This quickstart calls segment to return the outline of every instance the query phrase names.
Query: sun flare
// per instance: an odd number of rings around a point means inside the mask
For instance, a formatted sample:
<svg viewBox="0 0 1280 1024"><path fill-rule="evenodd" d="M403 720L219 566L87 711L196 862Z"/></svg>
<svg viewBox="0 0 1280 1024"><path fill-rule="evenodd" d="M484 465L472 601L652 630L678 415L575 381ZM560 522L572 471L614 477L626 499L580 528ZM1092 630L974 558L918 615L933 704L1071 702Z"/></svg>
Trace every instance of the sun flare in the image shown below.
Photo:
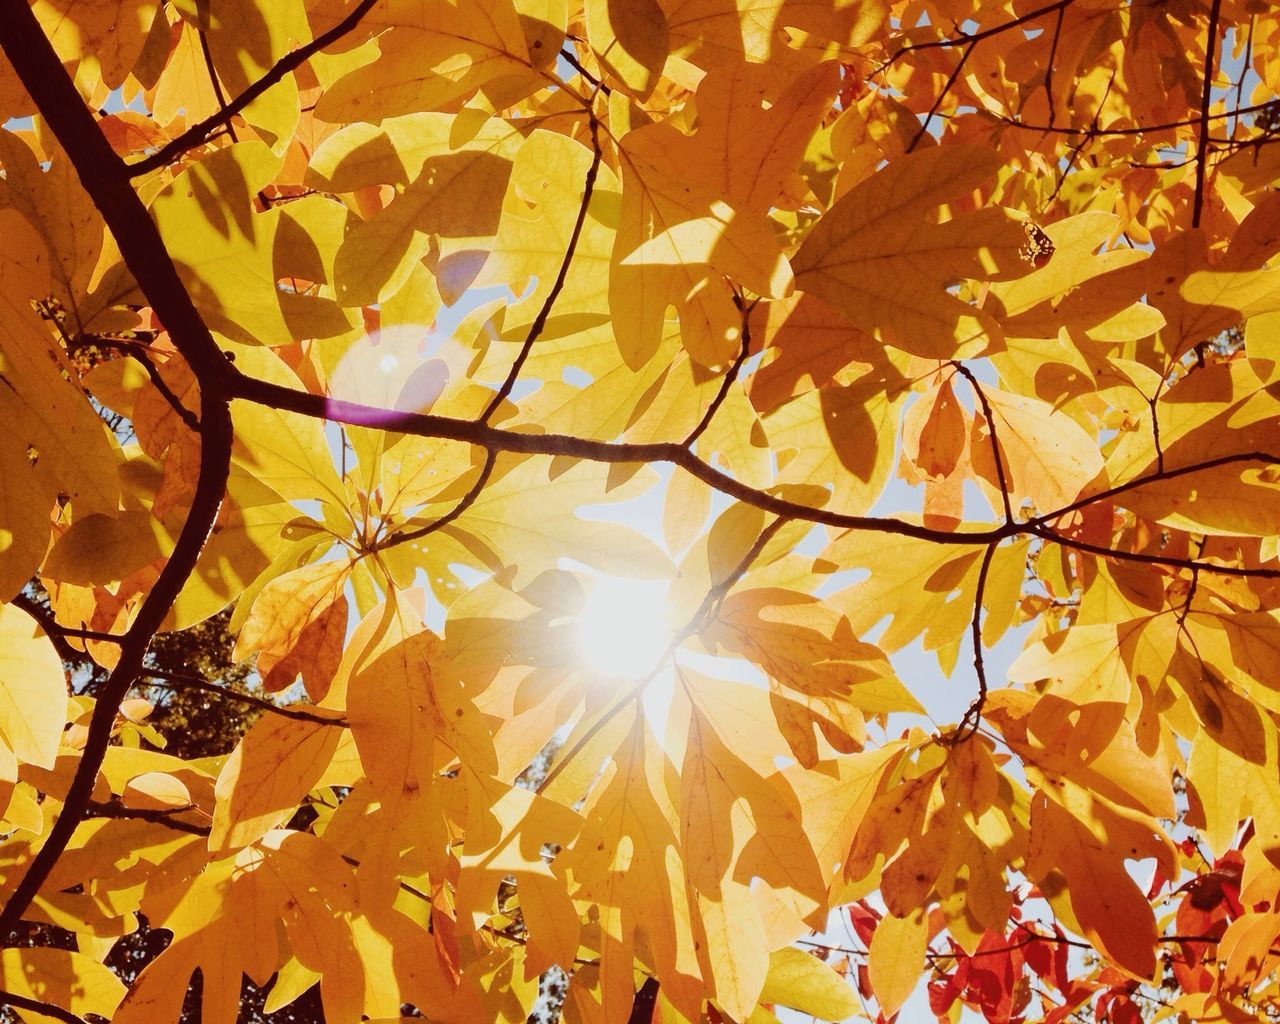
<svg viewBox="0 0 1280 1024"><path fill-rule="evenodd" d="M667 585L665 581L641 581L600 576L588 592L586 604L578 622L577 640L584 662L592 671L615 678L640 679L655 668L670 641L670 632L666 621L665 604Z"/></svg>

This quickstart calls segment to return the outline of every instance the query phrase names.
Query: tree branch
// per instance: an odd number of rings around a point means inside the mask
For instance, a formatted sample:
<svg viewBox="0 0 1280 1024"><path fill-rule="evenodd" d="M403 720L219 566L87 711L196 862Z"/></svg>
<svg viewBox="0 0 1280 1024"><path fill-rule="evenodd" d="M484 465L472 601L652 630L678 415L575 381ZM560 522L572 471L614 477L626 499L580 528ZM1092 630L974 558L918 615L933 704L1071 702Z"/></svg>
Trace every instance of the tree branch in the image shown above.
<svg viewBox="0 0 1280 1024"><path fill-rule="evenodd" d="M926 115L905 151L910 154L927 131L930 124L941 104L949 93L975 47L977 42L971 42L965 49L958 63L951 73Z"/></svg>
<svg viewBox="0 0 1280 1024"><path fill-rule="evenodd" d="M122 642L119 660L97 698L80 761L57 819L0 913L0 934L8 934L23 915L65 849L88 806L109 741L119 705L136 680L151 641L193 569L219 511L229 470L232 432L228 398L224 390L230 368L186 292L151 217L130 186L126 169L99 129L27 4L14 2L0 21L0 46L70 160L82 184L106 222L139 286L201 383L202 440L200 466L191 508L170 556Z"/></svg>
<svg viewBox="0 0 1280 1024"><path fill-rule="evenodd" d="M1192 228L1199 228L1203 205L1209 135L1208 123L1212 92L1212 86L1217 48L1218 25L1222 0L1212 0L1207 31L1203 82L1197 143L1195 189L1193 205Z"/></svg>
<svg viewBox="0 0 1280 1024"><path fill-rule="evenodd" d="M178 819L173 815L199 809L193 806L169 810L127 807L116 798L109 801L90 801L87 808L86 816L91 817L143 820L192 835L207 836L210 832L210 826Z"/></svg>
<svg viewBox="0 0 1280 1024"><path fill-rule="evenodd" d="M599 137L599 124L593 110L588 109L593 156L585 177L583 194L556 278L528 331L520 350L505 379L478 419L478 424L487 424L511 393L534 345L542 334L556 302L564 287L588 212L603 154ZM462 516L476 501L491 477L496 464L496 451L489 448L480 472L472 486L447 514L419 528L394 534L378 547L384 549L425 537L442 529Z"/></svg>
<svg viewBox="0 0 1280 1024"><path fill-rule="evenodd" d="M1189 559L1113 549L1072 538L1039 524L1031 524L1030 532L1050 542L1106 558L1152 565L1157 565L1242 578L1280 579L1280 569L1250 568L1218 565Z"/></svg>
<svg viewBox="0 0 1280 1024"><path fill-rule="evenodd" d="M566 455L602 463L663 462L674 464L723 494L776 515L839 528L907 537L946 545L963 546L985 545L1019 535L1034 534L1056 540L1058 535L1044 527L1043 523L1117 493L1170 477L1170 471L1140 478L1028 521L963 532L936 530L896 517L859 516L808 506L747 485L706 463L676 442L635 443L607 442L565 434L524 432L488 426L474 421L430 414L403 412L317 395L249 377L233 369L232 396L270 407L351 425L379 428L420 436L463 441L491 450L536 455ZM1220 457L1172 472L1177 476L1233 461L1278 461L1276 456L1262 452ZM1093 546L1092 553L1108 557L1190 567L1184 560L1172 560ZM1280 579L1280 570L1251 570L1199 563L1202 572Z"/></svg>
<svg viewBox="0 0 1280 1024"><path fill-rule="evenodd" d="M968 368L958 361L952 361L951 365L964 377L971 387L978 401L989 428L989 436L995 464L995 469L1002 499L1004 516L1006 523L1014 523L1014 514L1010 503L1009 487L1003 464L1003 456L998 440L991 407L985 394L976 378Z"/></svg>
<svg viewBox="0 0 1280 1024"><path fill-rule="evenodd" d="M877 70L882 71L907 53L934 48L945 48L972 44L999 34L1070 6L1073 0L1056 0L1056 2L1031 11L1026 14L975 33L961 33L957 36L917 43L905 44L893 53Z"/></svg>
<svg viewBox="0 0 1280 1024"><path fill-rule="evenodd" d="M967 741L976 733L979 727L989 688L985 668L981 631L982 611L986 585L990 567L997 545L992 543L985 549L977 581L971 625L974 665L978 687L977 694L966 710L952 739L953 746Z"/></svg>
<svg viewBox="0 0 1280 1024"><path fill-rule="evenodd" d="M239 95L225 104L221 110L192 126L153 154L127 166L128 177L135 177L146 174L166 165L187 151L204 143L217 128L228 124L232 118L256 99L312 57L353 30L379 0L360 0L356 7L334 27L282 58L260 78Z"/></svg>
<svg viewBox="0 0 1280 1024"><path fill-rule="evenodd" d="M659 989L659 983L655 977L648 977L636 993L627 1024L651 1024L652 1019Z"/></svg>
<svg viewBox="0 0 1280 1024"><path fill-rule="evenodd" d="M479 422L487 424L497 410L510 395L534 345L543 332L555 304L565 285L587 215L603 154L599 137L599 124L593 110L587 108L593 156L585 177L583 194L557 275L551 288L528 331L525 340L504 381L479 418Z"/></svg>
<svg viewBox="0 0 1280 1024"><path fill-rule="evenodd" d="M88 1024L85 1019L57 1005L6 991L0 990L0 1006L7 1006L22 1010L27 1010L37 1013L71 1024Z"/></svg>
<svg viewBox="0 0 1280 1024"><path fill-rule="evenodd" d="M1137 136L1162 131L1199 125L1202 119L1199 115L1193 118L1147 125L1142 125L1126 128L1102 128L1094 126L1086 128L1031 124L1009 116L986 111L997 120L1016 129L1049 134L1095 138ZM1268 109L1276 106L1276 99L1240 107L1220 113L1207 115L1209 121L1221 120Z"/></svg>
<svg viewBox="0 0 1280 1024"><path fill-rule="evenodd" d="M751 340L749 317L752 310L758 300L753 300L750 304L745 303L741 295L735 292L733 300L741 315L741 346L738 354L726 373L716 394L709 405L700 421L683 441L683 447L691 448L701 435L706 431L728 395L740 372L742 366L750 354Z"/></svg>
<svg viewBox="0 0 1280 1024"><path fill-rule="evenodd" d="M161 681L179 686L197 689L283 717L312 722L326 726L347 727L347 722L344 716L326 715L299 707L282 706L248 693L243 693L222 687L195 674L147 666L140 671L140 676Z"/></svg>

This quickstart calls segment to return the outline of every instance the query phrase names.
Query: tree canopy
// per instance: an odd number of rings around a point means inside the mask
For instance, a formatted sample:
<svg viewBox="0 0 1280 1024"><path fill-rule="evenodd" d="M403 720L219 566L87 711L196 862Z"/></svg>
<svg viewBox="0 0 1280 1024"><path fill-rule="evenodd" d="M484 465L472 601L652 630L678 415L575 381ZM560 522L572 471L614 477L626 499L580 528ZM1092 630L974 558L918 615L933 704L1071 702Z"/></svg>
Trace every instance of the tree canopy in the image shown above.
<svg viewBox="0 0 1280 1024"><path fill-rule="evenodd" d="M245 987L315 1020L515 1021L540 1013L583 1024L764 1024L789 1019L891 1018L923 986L939 1019L1004 1021L1280 1020L1280 146L1280 17L1261 0L167 0L3 0L0 15L0 631L0 1003L28 1021L174 1022L191 1002L204 1024L235 1023Z"/></svg>

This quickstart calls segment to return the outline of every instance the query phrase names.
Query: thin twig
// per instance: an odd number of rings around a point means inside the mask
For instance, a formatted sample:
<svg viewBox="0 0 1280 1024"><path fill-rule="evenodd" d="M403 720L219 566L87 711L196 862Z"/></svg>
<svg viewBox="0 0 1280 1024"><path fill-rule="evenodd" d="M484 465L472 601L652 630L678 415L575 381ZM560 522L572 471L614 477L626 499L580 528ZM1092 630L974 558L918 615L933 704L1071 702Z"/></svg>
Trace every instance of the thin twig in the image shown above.
<svg viewBox="0 0 1280 1024"><path fill-rule="evenodd" d="M1049 126L1053 126L1056 119L1056 105L1053 93L1053 78L1054 64L1062 30L1065 13L1065 8L1060 8L1057 13L1055 28L1045 73L1045 88L1048 105Z"/></svg>
<svg viewBox="0 0 1280 1024"><path fill-rule="evenodd" d="M976 41L966 47L959 61L945 83L941 91L934 101L922 123L906 149L906 153L911 153L920 140L925 134L934 116L945 98L949 93L968 59L976 46Z"/></svg>
<svg viewBox="0 0 1280 1024"><path fill-rule="evenodd" d="M1029 532L1053 543L1110 559L1210 573L1232 577L1264 579L1280 579L1280 569L1251 568L1219 565L1171 556L1164 556L1114 549L1072 538L1040 525L1033 525Z"/></svg>
<svg viewBox="0 0 1280 1024"><path fill-rule="evenodd" d="M239 138L231 121L231 115L227 114L228 104L226 96L215 68L206 33L202 28L197 33L207 74L216 99L219 105L221 115L225 116L225 126L228 133L233 142L238 142Z"/></svg>
<svg viewBox="0 0 1280 1024"><path fill-rule="evenodd" d="M961 33L953 37L916 43L905 44L893 53L877 70L881 72L907 53L934 48L945 48L972 44L994 36L1070 6L1073 0L1056 0L1056 2L1029 12L1026 14L975 33Z"/></svg>
<svg viewBox="0 0 1280 1024"><path fill-rule="evenodd" d="M282 706L248 693L239 692L220 686L196 674L148 666L144 666L140 673L142 677L171 684L175 687L184 687L202 690L226 699L245 704L278 716L317 723L324 726L347 727L347 720L341 716L310 711L305 708Z"/></svg>
<svg viewBox="0 0 1280 1024"><path fill-rule="evenodd" d="M975 594L974 607L971 623L971 631L974 655L974 665L978 687L977 694L966 710L952 739L952 744L957 745L968 740L977 732L988 693L988 682L986 674L981 631L982 612L986 585L990 567L997 545L992 543L985 550L979 572Z"/></svg>
<svg viewBox="0 0 1280 1024"><path fill-rule="evenodd" d="M90 801L85 814L90 817L143 820L192 835L207 836L211 827L173 817L176 814L199 810L193 805L181 808L165 809L128 807L116 797L109 801Z"/></svg>
<svg viewBox="0 0 1280 1024"><path fill-rule="evenodd" d="M158 368L147 352L145 346L111 338L95 337L87 340L94 344L110 348L139 363L145 369L152 384L188 428L194 432L199 432L200 424L197 416L185 406L163 378Z"/></svg>
<svg viewBox="0 0 1280 1024"><path fill-rule="evenodd" d="M187 151L204 143L215 129L229 124L230 119L313 56L352 31L379 0L360 0L356 7L335 26L281 59L259 79L225 105L223 109L192 126L148 157L127 165L127 172L130 177L146 174L166 165Z"/></svg>
<svg viewBox="0 0 1280 1024"><path fill-rule="evenodd" d="M983 111L1002 123L1016 129L1040 133L1095 138L1135 136L1179 128L1199 125L1202 119L1198 115L1194 118L1126 128L1084 128L1033 124L1005 115ZM1210 114L1208 120L1215 121L1256 112L1273 107L1277 101L1270 100L1263 102L1241 107L1215 114Z"/></svg>
<svg viewBox="0 0 1280 1024"><path fill-rule="evenodd" d="M716 414L726 399L744 364L750 353L751 337L749 322L750 313L758 300L754 300L749 304L744 303L742 296L735 292L733 300L741 315L741 344L739 352L723 378L720 387L699 422L684 440L683 444L684 448L690 448L709 427Z"/></svg>
<svg viewBox="0 0 1280 1024"><path fill-rule="evenodd" d="M585 177L582 199L554 282L529 329L519 352L502 384L479 418L479 423L487 423L510 395L535 344L544 331L555 304L565 285L587 216L603 154L599 137L599 123L592 109L588 108L592 153L592 158Z"/></svg>
<svg viewBox="0 0 1280 1024"><path fill-rule="evenodd" d="M85 1019L57 1005L33 998L6 991L0 989L0 1006L7 1006L22 1010L26 1010L41 1014L69 1024L89 1024Z"/></svg>
<svg viewBox="0 0 1280 1024"><path fill-rule="evenodd" d="M989 430L989 438L995 464L995 469L1002 499L1005 522L1011 524L1015 521L1011 503L1009 487L1004 467L1004 460L997 436L992 409L982 388L973 373L959 361L951 361L951 365L966 379L978 400Z"/></svg>
<svg viewBox="0 0 1280 1024"><path fill-rule="evenodd" d="M598 78L590 73L581 63L574 52L566 47L560 50L560 54L593 88L598 90L607 96L612 93L612 89Z"/></svg>
<svg viewBox="0 0 1280 1024"><path fill-rule="evenodd" d="M1212 0L1206 38L1206 49L1197 146L1195 187L1192 216L1192 228L1199 228L1203 207L1207 157L1209 111L1218 42L1218 25L1222 0Z"/></svg>
<svg viewBox="0 0 1280 1024"><path fill-rule="evenodd" d="M481 414L477 422L485 426L510 395L535 344L544 331L555 304L564 288L586 219L603 155L599 137L599 124L593 110L588 109L593 155L584 180L583 194L556 278L528 331L519 352L502 384ZM490 449L475 481L467 492L447 514L419 528L393 534L378 547L383 549L420 539L442 529L455 521L472 506L490 480L496 464L496 450Z"/></svg>

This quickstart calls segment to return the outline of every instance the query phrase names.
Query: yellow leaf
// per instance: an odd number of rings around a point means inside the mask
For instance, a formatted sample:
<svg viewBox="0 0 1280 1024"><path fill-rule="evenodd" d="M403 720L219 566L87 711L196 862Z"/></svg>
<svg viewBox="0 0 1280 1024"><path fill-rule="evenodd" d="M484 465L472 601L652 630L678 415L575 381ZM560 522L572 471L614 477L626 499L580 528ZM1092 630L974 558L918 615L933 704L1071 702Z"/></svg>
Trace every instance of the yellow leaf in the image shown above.
<svg viewBox="0 0 1280 1024"><path fill-rule="evenodd" d="M947 293L946 286L957 277L991 281L1020 275L1029 269L1017 253L1026 240L1021 220L1008 211L992 208L965 213L938 225L926 219L930 211L948 200L988 183L1001 165L994 151L972 146L940 146L899 158L844 196L813 228L793 260L798 288L813 293L846 315L853 324L900 348L928 358L946 359L976 355L1002 339L994 319Z"/></svg>
<svg viewBox="0 0 1280 1024"><path fill-rule="evenodd" d="M593 51L610 78L640 100L646 100L657 84L668 55L667 23L662 9L656 0L586 0L585 11L587 37Z"/></svg>
<svg viewBox="0 0 1280 1024"><path fill-rule="evenodd" d="M117 581L164 556L172 547L172 540L165 528L147 511L126 511L115 517L97 514L76 518L72 525L55 543L44 563L43 573L59 581L84 585L102 585Z"/></svg>
<svg viewBox="0 0 1280 1024"><path fill-rule="evenodd" d="M193 803L190 792L182 781L164 772L144 772L130 780L124 791L123 798L126 805L143 809L166 810L189 808Z"/></svg>
<svg viewBox="0 0 1280 1024"><path fill-rule="evenodd" d="M67 704L67 686L61 660L52 644L27 613L11 605L4 605L0 610L0 734L21 762L45 768L53 767L66 718Z"/></svg>
<svg viewBox="0 0 1280 1024"><path fill-rule="evenodd" d="M392 0L365 20L370 27L390 27L378 38L379 58L342 77L323 94L315 115L328 122L371 121L412 111L446 109L446 105L512 77L519 83L513 100L529 93L542 81L532 74L526 40L515 9L510 0L500 0L482 5L456 0Z"/></svg>
<svg viewBox="0 0 1280 1024"><path fill-rule="evenodd" d="M971 444L971 456L977 470L988 482L998 486L990 438L993 433L998 442L1011 497L1016 510L1021 500L1029 499L1042 514L1070 505L1098 475L1104 464L1098 445L1073 419L1039 399L1011 394L982 384L982 391L991 407L994 425L984 424L986 437L975 437Z"/></svg>
<svg viewBox="0 0 1280 1024"><path fill-rule="evenodd" d="M352 324L331 297L320 294L299 294L276 286L278 281L313 270L315 246L291 219L289 230L280 230L286 212L278 206L262 213L254 212L252 198L278 172L279 160L260 142L247 141L224 148L188 168L154 199L151 209L170 254L195 303L211 328L246 344L282 345L301 337L331 337L349 330Z"/></svg>
<svg viewBox="0 0 1280 1024"><path fill-rule="evenodd" d="M325 723L265 714L239 742L219 774L214 791L217 799L208 849L216 856L253 843L284 822L319 780L336 749L343 730Z"/></svg>
<svg viewBox="0 0 1280 1024"><path fill-rule="evenodd" d="M4 973L0 985L5 991L52 1004L77 1015L96 1014L111 1020L127 988L106 966L83 954L60 949L35 947L28 949L9 948L0 952L0 969Z"/></svg>
<svg viewBox="0 0 1280 1024"><path fill-rule="evenodd" d="M918 909L903 919L886 914L877 925L869 948L869 972L871 985L883 1015L889 1018L900 1009L915 988L924 969L928 935L927 917L923 909Z"/></svg>
<svg viewBox="0 0 1280 1024"><path fill-rule="evenodd" d="M323 697L338 667L347 624L347 602L343 592L352 572L352 562L341 560L311 564L277 577L258 594L236 641L233 655L238 661L257 653L257 667L266 689L276 691L289 687L301 671L311 696L317 700Z"/></svg>
<svg viewBox="0 0 1280 1024"><path fill-rule="evenodd" d="M785 947L770 954L768 972L760 998L760 1002L779 1004L827 1021L841 1021L859 1012L860 1004L853 989L844 978L816 956L795 947Z"/></svg>
<svg viewBox="0 0 1280 1024"><path fill-rule="evenodd" d="M525 580L563 557L573 558L611 575L650 579L666 578L671 572L670 561L657 545L636 531L617 523L580 517L573 511L584 504L621 500L646 488L649 482L640 474L632 484L606 492L607 466L580 462L552 480L545 460L536 457L513 464L501 457L497 465L511 468L492 483L449 531L463 538L474 537L483 543L499 565L504 553L519 553L516 580ZM516 502L522 505L531 500L540 502L540 513L535 517L512 514Z"/></svg>
<svg viewBox="0 0 1280 1024"><path fill-rule="evenodd" d="M334 263L338 300L345 305L366 305L381 301L399 289L426 252L433 237L484 239L497 233L501 208L518 138L510 128L496 121L488 121L482 130L462 145L451 144L452 119L422 114L414 123L418 133L409 142L409 149L430 148L420 166L407 168L410 179L385 209L350 229L338 250ZM390 145L389 137L383 136L370 144Z"/></svg>

